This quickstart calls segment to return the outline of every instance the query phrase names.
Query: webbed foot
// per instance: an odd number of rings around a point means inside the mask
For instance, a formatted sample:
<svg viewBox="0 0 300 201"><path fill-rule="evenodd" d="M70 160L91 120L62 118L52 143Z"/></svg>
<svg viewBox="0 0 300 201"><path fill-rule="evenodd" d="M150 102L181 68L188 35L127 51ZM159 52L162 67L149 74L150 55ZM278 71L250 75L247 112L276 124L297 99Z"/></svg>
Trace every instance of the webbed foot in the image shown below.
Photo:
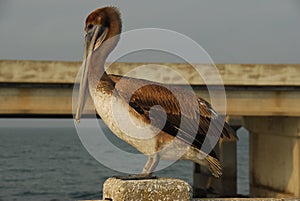
<svg viewBox="0 0 300 201"><path fill-rule="evenodd" d="M121 176L114 176L115 178L123 180L137 180L152 179L157 179L157 177L152 175L153 174L147 174L141 173L143 174L133 174Z"/></svg>

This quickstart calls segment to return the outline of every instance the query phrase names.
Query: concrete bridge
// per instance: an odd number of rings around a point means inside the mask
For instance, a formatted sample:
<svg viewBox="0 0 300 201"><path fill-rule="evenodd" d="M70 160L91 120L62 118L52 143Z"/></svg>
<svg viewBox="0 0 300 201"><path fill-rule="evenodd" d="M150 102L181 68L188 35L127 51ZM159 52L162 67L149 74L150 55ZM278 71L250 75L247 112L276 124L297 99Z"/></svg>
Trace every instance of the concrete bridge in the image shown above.
<svg viewBox="0 0 300 201"><path fill-rule="evenodd" d="M300 197L300 64L216 64L225 85L227 100L227 115L229 115L229 121L234 127L243 126L250 131L250 186L251 196L258 197ZM0 64L0 117L6 117L59 116L71 117L72 111L72 96L73 84L80 67L80 62L38 61L10 61L2 60ZM221 195L233 196L236 192L236 142L224 141L218 144L217 148L220 152L220 159L224 167L224 174L221 180L210 179L199 167L195 167L194 182L194 188L204 188L208 181ZM173 69L192 85L196 92L209 101L209 96L204 82L190 65L184 64L174 64L166 63L161 65L165 65ZM184 84L175 76L168 76L167 72L161 72L157 70L152 70L147 72L149 78L158 78L164 82L179 85ZM111 73L124 75L142 63L115 63L108 69ZM210 65L198 64L205 76L210 77ZM211 80L210 85L218 84Z"/></svg>

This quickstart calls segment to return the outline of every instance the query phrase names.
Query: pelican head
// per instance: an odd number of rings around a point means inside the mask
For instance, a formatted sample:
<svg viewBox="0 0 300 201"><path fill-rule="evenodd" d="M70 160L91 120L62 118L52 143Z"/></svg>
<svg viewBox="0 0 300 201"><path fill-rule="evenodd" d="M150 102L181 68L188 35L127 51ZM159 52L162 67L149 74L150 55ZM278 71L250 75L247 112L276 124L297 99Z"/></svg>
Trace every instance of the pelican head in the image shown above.
<svg viewBox="0 0 300 201"><path fill-rule="evenodd" d="M83 61L82 65L83 71L82 76L80 82L78 103L75 118L76 122L79 122L82 111L84 107L86 95L88 88L88 76L90 72L91 68L104 68L104 66L96 66L91 60L100 61L104 62L109 53L114 49L119 40L119 36L121 32L122 26L120 14L117 8L113 7L104 7L96 10L89 14L86 20L84 29L85 33L85 40ZM98 58L92 58L96 56Z"/></svg>

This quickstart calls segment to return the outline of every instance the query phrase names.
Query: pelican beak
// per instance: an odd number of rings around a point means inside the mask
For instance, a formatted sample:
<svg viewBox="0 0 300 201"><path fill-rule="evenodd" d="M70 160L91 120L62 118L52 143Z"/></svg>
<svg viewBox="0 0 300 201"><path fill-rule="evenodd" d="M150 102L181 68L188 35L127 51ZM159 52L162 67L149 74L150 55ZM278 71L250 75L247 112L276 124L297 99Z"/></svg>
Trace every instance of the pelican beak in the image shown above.
<svg viewBox="0 0 300 201"><path fill-rule="evenodd" d="M85 39L84 52L82 66L82 76L80 81L79 90L78 104L77 105L75 118L75 122L78 123L80 122L80 118L85 105L86 97L87 94L89 89L88 88L88 73L90 66L91 54L92 56L93 51L99 47L106 37L107 29L99 25L97 25L90 31L86 34Z"/></svg>

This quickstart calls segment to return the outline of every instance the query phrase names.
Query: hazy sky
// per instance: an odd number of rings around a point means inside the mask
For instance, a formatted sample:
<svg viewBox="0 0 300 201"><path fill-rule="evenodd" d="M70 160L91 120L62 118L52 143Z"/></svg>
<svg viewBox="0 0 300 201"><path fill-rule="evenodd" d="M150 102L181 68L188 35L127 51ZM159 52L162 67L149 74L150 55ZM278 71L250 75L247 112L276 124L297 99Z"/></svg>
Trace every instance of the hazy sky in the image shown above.
<svg viewBox="0 0 300 201"><path fill-rule="evenodd" d="M220 63L300 63L300 0L254 0L250 1L234 0L166 0L162 1L122 0L118 1L106 0L97 1L92 0L0 0L0 59L17 59L81 61L83 49L83 28L85 17L94 9L107 5L118 6L122 14L124 31L140 28L156 27L174 30L188 36L197 42L208 52L215 62Z"/></svg>

